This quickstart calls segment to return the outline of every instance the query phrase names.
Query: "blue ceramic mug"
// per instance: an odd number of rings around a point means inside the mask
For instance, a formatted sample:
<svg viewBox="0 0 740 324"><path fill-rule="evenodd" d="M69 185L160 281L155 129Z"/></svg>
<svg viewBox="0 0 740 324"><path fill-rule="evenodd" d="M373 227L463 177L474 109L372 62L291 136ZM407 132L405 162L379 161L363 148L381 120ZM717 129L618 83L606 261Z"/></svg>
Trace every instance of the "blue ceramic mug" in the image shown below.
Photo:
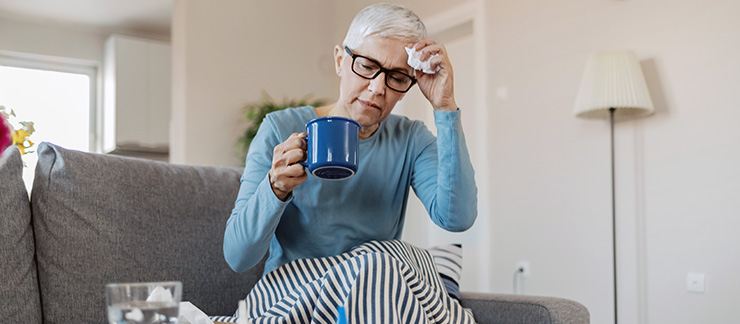
<svg viewBox="0 0 740 324"><path fill-rule="evenodd" d="M307 142L307 161L300 163L307 167L309 172L319 178L331 180L341 180L349 178L357 172L357 151L359 144L359 133L360 125L352 119L334 116L313 119L306 124L306 132L308 136L304 138Z"/></svg>

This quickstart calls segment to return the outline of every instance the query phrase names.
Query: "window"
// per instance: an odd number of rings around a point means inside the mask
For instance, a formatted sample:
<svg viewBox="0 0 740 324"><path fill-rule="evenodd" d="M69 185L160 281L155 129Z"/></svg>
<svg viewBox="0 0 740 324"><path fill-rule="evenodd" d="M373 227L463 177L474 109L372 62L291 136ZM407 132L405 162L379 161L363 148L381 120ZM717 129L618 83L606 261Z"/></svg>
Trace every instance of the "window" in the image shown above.
<svg viewBox="0 0 740 324"><path fill-rule="evenodd" d="M36 144L32 149L34 153L23 155L25 165L23 177L30 192L37 158L35 151L40 143L46 141L71 149L89 152L98 150L96 131L97 127L97 69L96 65L55 58L44 58L26 55L5 55L0 52L0 104L15 112L14 121L33 121L36 130L29 139ZM13 127L19 127L16 122Z"/></svg>

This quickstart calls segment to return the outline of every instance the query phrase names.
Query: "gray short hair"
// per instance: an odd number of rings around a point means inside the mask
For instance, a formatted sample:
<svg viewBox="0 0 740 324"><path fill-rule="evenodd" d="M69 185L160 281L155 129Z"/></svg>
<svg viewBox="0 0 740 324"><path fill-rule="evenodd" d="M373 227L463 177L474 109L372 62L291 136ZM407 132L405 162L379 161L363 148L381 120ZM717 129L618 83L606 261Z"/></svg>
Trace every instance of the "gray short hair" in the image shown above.
<svg viewBox="0 0 740 324"><path fill-rule="evenodd" d="M410 42L415 42L427 37L427 31L425 26L421 20L414 12L407 8L396 4L381 3L368 6L358 12L351 23L346 36L342 44L352 49L360 46L364 39L373 36L394 38Z"/></svg>

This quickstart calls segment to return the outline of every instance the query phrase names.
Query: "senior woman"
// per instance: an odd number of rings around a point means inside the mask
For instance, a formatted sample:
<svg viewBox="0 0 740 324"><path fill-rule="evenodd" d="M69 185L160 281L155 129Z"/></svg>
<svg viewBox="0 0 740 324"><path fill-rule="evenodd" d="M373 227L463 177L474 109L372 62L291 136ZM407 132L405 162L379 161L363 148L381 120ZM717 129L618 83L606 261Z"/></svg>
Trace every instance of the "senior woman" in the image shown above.
<svg viewBox="0 0 740 324"><path fill-rule="evenodd" d="M361 10L352 21L342 45L334 48L335 70L341 80L339 99L328 106L291 108L267 115L251 145L234 209L227 223L224 240L224 253L228 264L239 273L256 265L270 251L263 274L297 271L304 266L322 266L322 262L282 267L293 261L342 255L364 242L401 239L410 188L415 190L435 224L448 231L463 231L471 227L476 217L477 190L460 120L461 113L454 99L452 67L444 46L427 38L425 27L416 14L400 5L377 4ZM327 181L307 174L300 162L306 159L305 124L313 118L338 115L355 120L360 124L357 173L347 180ZM438 134L436 139L422 122L391 114L394 107L415 84L432 105ZM433 74L418 72L408 65L406 46L422 52L421 60L430 62ZM280 279L273 278L266 286L279 284Z"/></svg>

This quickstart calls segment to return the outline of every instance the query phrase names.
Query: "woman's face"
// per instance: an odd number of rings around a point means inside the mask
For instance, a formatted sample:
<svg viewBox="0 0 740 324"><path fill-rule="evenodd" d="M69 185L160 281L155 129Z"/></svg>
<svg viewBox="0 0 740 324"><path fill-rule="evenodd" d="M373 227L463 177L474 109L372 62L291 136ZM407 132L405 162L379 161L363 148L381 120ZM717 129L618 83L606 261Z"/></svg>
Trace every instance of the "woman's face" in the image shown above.
<svg viewBox="0 0 740 324"><path fill-rule="evenodd" d="M350 117L359 123L363 129L373 129L390 114L396 103L403 98L404 94L388 88L385 82L386 74L382 73L375 78L370 80L360 77L352 71L352 57L345 52L343 48L335 50L336 65L337 71L341 78L340 87L340 94L338 103ZM396 69L413 76L413 70L407 63L407 54L404 48L408 43L398 39L379 37L370 37L365 39L359 47L349 49L355 54L374 59L383 67L392 70Z"/></svg>

